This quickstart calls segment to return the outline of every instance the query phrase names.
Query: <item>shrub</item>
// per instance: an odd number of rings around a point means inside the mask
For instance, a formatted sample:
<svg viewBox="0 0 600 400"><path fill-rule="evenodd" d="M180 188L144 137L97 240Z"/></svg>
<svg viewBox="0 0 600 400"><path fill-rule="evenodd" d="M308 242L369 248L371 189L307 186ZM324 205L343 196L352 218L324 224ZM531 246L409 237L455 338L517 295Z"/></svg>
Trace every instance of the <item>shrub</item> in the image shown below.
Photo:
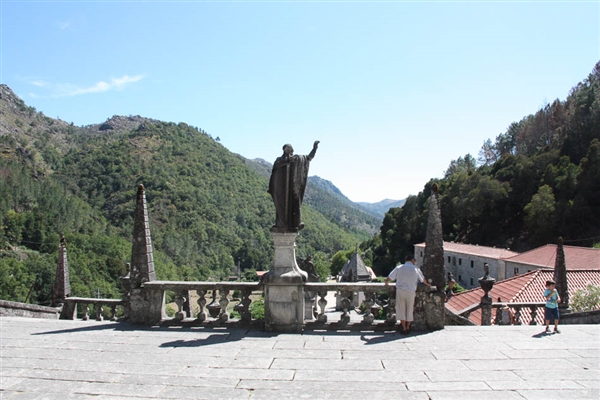
<svg viewBox="0 0 600 400"><path fill-rule="evenodd" d="M252 302L250 306L250 311L253 319L265 319L264 302L263 300L258 300L253 302Z"/></svg>
<svg viewBox="0 0 600 400"><path fill-rule="evenodd" d="M600 309L600 287L590 284L588 284L586 288L575 291L569 302L571 309L575 312L580 312L591 311L595 310Z"/></svg>

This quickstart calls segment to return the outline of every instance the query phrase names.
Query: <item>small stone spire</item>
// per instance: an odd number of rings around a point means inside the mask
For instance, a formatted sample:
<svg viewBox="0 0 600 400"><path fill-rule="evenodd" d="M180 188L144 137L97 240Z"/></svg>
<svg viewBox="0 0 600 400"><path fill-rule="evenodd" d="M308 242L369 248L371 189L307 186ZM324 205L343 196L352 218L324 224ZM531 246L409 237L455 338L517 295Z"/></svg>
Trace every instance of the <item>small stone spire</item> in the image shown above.
<svg viewBox="0 0 600 400"><path fill-rule="evenodd" d="M131 288L139 288L144 282L156 280L155 270L153 256L153 251L149 226L149 221L144 187L141 183L138 187L136 205L133 233L133 243L131 261Z"/></svg>
<svg viewBox="0 0 600 400"><path fill-rule="evenodd" d="M429 201L429 209L426 236L426 243L423 262L422 271L426 278L431 280L431 284L437 287L437 291L443 291L445 287L445 280L444 261L441 212L439 205L438 185L434 183L431 188L432 192Z"/></svg>
<svg viewBox="0 0 600 400"><path fill-rule="evenodd" d="M63 235L60 240L57 268L56 276L52 294L52 306L57 307L63 304L66 297L70 297L70 284L67 255L66 241Z"/></svg>
<svg viewBox="0 0 600 400"><path fill-rule="evenodd" d="M568 287L567 278L566 261L563 244L563 238L559 237L557 246L557 250L555 262L554 275L554 279L556 283L556 288L558 292L563 307L568 307L569 301Z"/></svg>

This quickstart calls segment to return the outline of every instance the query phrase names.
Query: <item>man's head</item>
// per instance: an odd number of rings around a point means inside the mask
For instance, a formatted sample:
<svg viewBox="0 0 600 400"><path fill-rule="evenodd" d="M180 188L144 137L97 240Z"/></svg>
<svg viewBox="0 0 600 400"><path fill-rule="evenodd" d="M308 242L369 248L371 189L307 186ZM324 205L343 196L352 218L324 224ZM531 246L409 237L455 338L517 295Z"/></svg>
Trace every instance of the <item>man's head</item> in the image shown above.
<svg viewBox="0 0 600 400"><path fill-rule="evenodd" d="M546 283L546 287L549 288L551 288L555 286L555 281L553 280L548 280Z"/></svg>
<svg viewBox="0 0 600 400"><path fill-rule="evenodd" d="M405 261L406 262L414 262L415 260L414 255L412 254L410 254L406 256Z"/></svg>
<svg viewBox="0 0 600 400"><path fill-rule="evenodd" d="M289 155L293 154L293 146L292 148L291 144L286 144L283 146L283 150L285 154L289 154Z"/></svg>

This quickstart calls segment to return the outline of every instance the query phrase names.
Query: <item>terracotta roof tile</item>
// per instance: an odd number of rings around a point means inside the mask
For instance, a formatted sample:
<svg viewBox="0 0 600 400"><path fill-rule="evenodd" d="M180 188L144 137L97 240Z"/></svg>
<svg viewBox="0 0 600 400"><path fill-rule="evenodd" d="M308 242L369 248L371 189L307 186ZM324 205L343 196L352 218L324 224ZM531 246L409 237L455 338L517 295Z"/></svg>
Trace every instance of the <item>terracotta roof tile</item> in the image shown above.
<svg viewBox="0 0 600 400"><path fill-rule="evenodd" d="M554 270L536 270L502 281L496 282L490 293L490 295L496 303L500 296L503 302L525 303L526 302L544 302L543 295L546 280L553 279ZM600 270L567 270L567 281L570 298L578 289L584 289L589 283L600 286ZM456 294L446 303L446 307L452 312L457 313L471 305L479 303L484 293L481 288L476 288L462 293ZM473 322L479 325L481 324L481 311L477 310L472 312L469 319ZM530 310L523 310L521 317L521 322L526 325L531 321ZM544 316L542 309L537 314L536 322L542 325Z"/></svg>
<svg viewBox="0 0 600 400"><path fill-rule="evenodd" d="M470 255L487 257L489 258L502 259L512 257L519 254L508 249L499 248L475 245L443 241L443 247L444 251L448 251L461 253ZM414 246L425 247L425 243L421 243Z"/></svg>
<svg viewBox="0 0 600 400"><path fill-rule="evenodd" d="M600 270L600 249L572 246L564 246L565 259L568 270ZM534 266L539 268L554 269L557 249L557 245L553 244L549 244L505 259L505 261L519 263Z"/></svg>

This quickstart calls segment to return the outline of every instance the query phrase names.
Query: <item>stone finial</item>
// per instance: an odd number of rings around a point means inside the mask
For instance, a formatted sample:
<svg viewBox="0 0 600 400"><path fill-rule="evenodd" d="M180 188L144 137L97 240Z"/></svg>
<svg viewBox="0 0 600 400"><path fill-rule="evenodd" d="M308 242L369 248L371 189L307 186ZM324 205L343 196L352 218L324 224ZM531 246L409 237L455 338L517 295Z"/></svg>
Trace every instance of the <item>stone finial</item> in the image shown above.
<svg viewBox="0 0 600 400"><path fill-rule="evenodd" d="M438 186L434 183L432 186L432 193L429 200L429 209L426 236L426 244L424 252L424 257L422 270L426 278L431 279L431 284L437 287L437 289L443 291L445 286L444 256L443 249L442 225L441 212L439 205L438 192Z"/></svg>
<svg viewBox="0 0 600 400"><path fill-rule="evenodd" d="M135 214L133 233L133 243L131 261L131 269L130 273L131 279L131 288L139 288L144 282L156 280L150 231L144 186L141 183L138 187Z"/></svg>
<svg viewBox="0 0 600 400"><path fill-rule="evenodd" d="M55 307L62 305L66 297L70 296L70 283L67 257L66 242L64 236L61 236L59 248L59 252L57 266L57 271L52 296L52 305Z"/></svg>
<svg viewBox="0 0 600 400"><path fill-rule="evenodd" d="M568 307L569 301L568 284L567 279L566 260L564 250L563 242L563 238L559 237L557 245L557 250L555 262L554 275L554 279L556 283L556 288L558 292L563 307Z"/></svg>

